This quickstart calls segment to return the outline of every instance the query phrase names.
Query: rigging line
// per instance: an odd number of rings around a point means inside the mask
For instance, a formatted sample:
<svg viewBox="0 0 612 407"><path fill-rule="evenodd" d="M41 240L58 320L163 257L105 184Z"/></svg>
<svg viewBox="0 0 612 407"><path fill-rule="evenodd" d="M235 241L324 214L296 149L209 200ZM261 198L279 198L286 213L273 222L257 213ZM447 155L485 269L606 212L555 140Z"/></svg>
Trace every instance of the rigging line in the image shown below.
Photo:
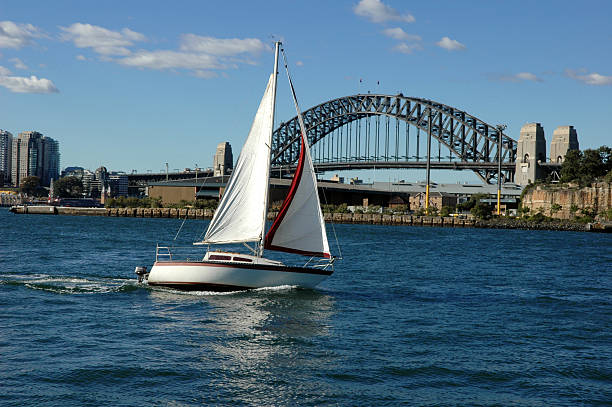
<svg viewBox="0 0 612 407"><path fill-rule="evenodd" d="M208 229L204 229L198 238L198 241L200 241L204 239L204 236L207 230ZM212 178L210 176L206 176L202 181L202 182L200 185L200 189L204 186L205 182L210 178ZM221 177L221 181L222 183L224 179L224 175L222 173ZM216 208L213 212L213 216L216 210ZM179 232L180 234L180 228L178 233L177 231L177 237ZM214 173L214 168L213 170L213 175ZM197 188L197 183L196 186ZM197 196L196 199L197 201ZM181 227L182 229L182 224Z"/></svg>
<svg viewBox="0 0 612 407"><path fill-rule="evenodd" d="M186 219L187 221L187 216L184 217L186 218L184 218L182 223L173 240L175 241L179 235L183 227L183 224L184 226Z"/></svg>
<svg viewBox="0 0 612 407"><path fill-rule="evenodd" d="M333 216L330 217L330 222L336 243L336 247L338 248L338 252L339 256L338 259L341 260L343 259L341 250L337 236L333 220ZM321 189L325 203L326 204L328 204L326 197L325 190L325 188L321 188Z"/></svg>
<svg viewBox="0 0 612 407"><path fill-rule="evenodd" d="M187 216L186 216L180 226L173 240L174 241L177 239L182 229L184 224L187 219ZM211 178L208 176L203 178L201 185L200 183L200 190L208 178ZM203 239L206 229L204 229L204 230L200 235L198 239L198 241ZM222 182L223 180L223 174L222 176ZM197 185L196 183L196 187L197 189ZM197 196L196 199L197 201Z"/></svg>
<svg viewBox="0 0 612 407"><path fill-rule="evenodd" d="M283 56L284 63L290 87L292 93L293 99L297 113L298 119L300 123L301 130L303 137L305 147L307 145L308 139L300 108L299 107L293 84L291 78L289 71L288 66L285 50L281 49ZM342 255L340 248L334 226L332 220L332 227L340 256L340 259ZM323 192L325 202L328 203L325 195L324 188L320 188Z"/></svg>

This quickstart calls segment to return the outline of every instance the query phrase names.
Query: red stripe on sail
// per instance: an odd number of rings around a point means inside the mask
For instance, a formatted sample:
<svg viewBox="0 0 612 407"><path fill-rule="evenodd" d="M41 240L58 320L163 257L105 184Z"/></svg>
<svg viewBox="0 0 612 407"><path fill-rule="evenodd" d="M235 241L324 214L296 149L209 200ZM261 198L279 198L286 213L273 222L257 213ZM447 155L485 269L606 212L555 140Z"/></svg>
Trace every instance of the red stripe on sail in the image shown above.
<svg viewBox="0 0 612 407"><path fill-rule="evenodd" d="M300 154L297 168L288 194L283 203L279 212L265 238L264 245L264 249L271 249L273 237L287 212L290 205L297 191L302 175L305 156L305 151L304 134L301 132L301 139ZM274 250L280 250L276 246Z"/></svg>
<svg viewBox="0 0 612 407"><path fill-rule="evenodd" d="M296 254L301 254L301 255L321 257L330 259L331 257L330 253L320 252L307 251L279 246L271 245L265 248L267 248L268 249Z"/></svg>

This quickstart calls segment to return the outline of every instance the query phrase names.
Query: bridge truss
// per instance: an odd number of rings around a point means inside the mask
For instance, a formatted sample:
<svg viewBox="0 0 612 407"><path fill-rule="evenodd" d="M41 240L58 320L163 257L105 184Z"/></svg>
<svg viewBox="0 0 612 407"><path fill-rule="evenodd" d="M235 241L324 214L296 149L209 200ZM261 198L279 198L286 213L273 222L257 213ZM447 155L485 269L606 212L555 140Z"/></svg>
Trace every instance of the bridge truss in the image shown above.
<svg viewBox="0 0 612 407"><path fill-rule="evenodd" d="M437 152L432 148L430 162L433 169L468 169L473 171L487 184L497 177L499 136L501 130L461 110L431 100L408 97L402 95L358 94L325 102L303 112L304 123L307 129L314 164L317 171L383 168L425 168L427 158L424 146L429 136L437 143ZM272 164L274 168L293 167L297 162L299 151L299 121L295 118L280 124L273 134L272 149ZM513 181L517 142L502 133L501 154L502 181Z"/></svg>

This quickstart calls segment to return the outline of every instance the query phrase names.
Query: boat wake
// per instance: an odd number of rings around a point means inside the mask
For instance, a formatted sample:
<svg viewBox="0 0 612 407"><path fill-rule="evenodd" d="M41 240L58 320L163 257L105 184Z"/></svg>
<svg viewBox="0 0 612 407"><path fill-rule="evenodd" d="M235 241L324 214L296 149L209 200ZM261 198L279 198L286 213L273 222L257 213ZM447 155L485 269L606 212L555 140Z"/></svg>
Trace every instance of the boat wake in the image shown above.
<svg viewBox="0 0 612 407"><path fill-rule="evenodd" d="M130 279L108 278L79 277L67 276L51 276L44 274L22 275L9 274L0 276L0 285L6 285L23 286L31 289L52 292L62 294L94 294L118 292L127 292L135 290L142 286L135 281Z"/></svg>
<svg viewBox="0 0 612 407"><path fill-rule="evenodd" d="M264 292L286 292L294 290L298 288L298 286L292 285L280 285L282 286L265 287L232 291L185 291L167 287L159 286L149 286L150 291L177 294L181 295L202 297L203 296L229 296L242 294L255 292L259 293Z"/></svg>

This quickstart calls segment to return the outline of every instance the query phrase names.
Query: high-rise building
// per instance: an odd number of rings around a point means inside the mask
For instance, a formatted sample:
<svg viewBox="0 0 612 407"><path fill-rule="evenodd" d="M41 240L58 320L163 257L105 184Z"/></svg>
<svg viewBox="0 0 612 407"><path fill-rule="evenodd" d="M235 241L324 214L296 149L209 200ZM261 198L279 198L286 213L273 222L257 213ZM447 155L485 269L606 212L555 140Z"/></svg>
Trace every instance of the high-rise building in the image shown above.
<svg viewBox="0 0 612 407"><path fill-rule="evenodd" d="M0 129L0 182L2 185L7 184L11 182L11 164L12 166L11 157L13 136L10 132Z"/></svg>
<svg viewBox="0 0 612 407"><path fill-rule="evenodd" d="M17 138L13 138L12 146L11 177L13 185L18 186L24 178L31 176L35 176L39 177L43 186L49 186L51 179L58 179L59 175L60 156L59 151L59 143L55 140L49 137L44 136L40 133L35 131L20 132Z"/></svg>
<svg viewBox="0 0 612 407"><path fill-rule="evenodd" d="M17 137L13 139L12 150L12 182L14 186L19 186L24 178L31 176L40 176L38 169L42 169L42 164L39 160L39 157L42 158L42 144L41 140L42 134L34 131L20 132Z"/></svg>
<svg viewBox="0 0 612 407"><path fill-rule="evenodd" d="M49 137L44 136L42 137L43 147L43 157L42 162L43 166L42 171L41 184L45 186L50 186L51 181L59 178L60 159L59 146L59 142Z"/></svg>

